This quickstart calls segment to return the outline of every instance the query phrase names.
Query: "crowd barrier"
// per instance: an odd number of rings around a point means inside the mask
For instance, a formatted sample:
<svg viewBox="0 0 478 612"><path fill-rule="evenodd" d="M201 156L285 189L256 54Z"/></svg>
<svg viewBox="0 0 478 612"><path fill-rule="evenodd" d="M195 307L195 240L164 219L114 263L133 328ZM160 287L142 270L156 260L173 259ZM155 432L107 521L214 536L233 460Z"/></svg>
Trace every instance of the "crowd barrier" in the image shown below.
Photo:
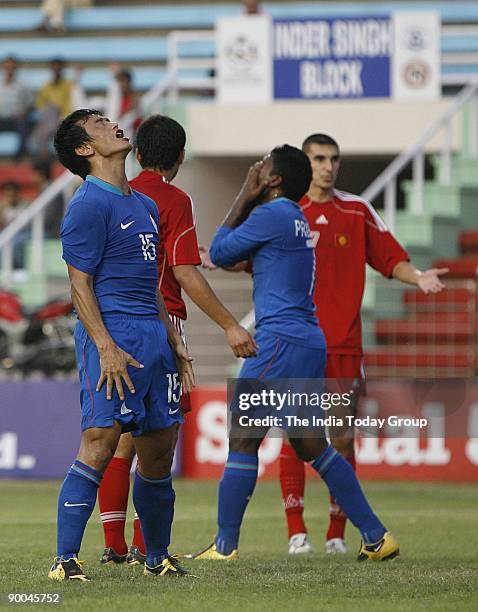
<svg viewBox="0 0 478 612"><path fill-rule="evenodd" d="M0 383L0 478L21 479L62 478L78 451L80 423L79 388L75 381L19 381ZM426 430L418 436L398 437L362 437L357 440L357 459L359 475L364 479L473 482L478 480L478 382L466 381L463 393L459 399L460 407L452 414L451 429L440 416L440 406L435 403L427 406L423 397L423 413L431 416L430 408L439 416L433 420L433 438ZM199 387L192 394L193 411L187 415L182 431L175 464L175 474L196 479L215 479L220 478L227 453L226 414L226 391L224 387ZM260 449L260 477L268 479L277 477L280 450L282 442L281 437L268 437ZM382 406L390 396L390 387L368 386L366 401L372 406ZM393 386L395 410L400 413L409 395L407 381L396 381Z"/></svg>

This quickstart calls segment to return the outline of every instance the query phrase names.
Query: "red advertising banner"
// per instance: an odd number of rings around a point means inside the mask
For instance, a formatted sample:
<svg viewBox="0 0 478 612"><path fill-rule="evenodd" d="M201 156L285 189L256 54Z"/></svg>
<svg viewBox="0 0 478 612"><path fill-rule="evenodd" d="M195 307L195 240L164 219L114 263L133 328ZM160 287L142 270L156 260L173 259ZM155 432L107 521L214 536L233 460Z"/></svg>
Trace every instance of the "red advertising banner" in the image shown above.
<svg viewBox="0 0 478 612"><path fill-rule="evenodd" d="M445 420L442 413L448 406L441 405L433 395L419 398L418 407L420 413L427 416L428 424L419 435L412 436L405 430L401 432L400 437L390 437L390 430L383 435L357 436L357 461L360 477L365 479L394 480L478 482L478 385L471 385L459 400L459 407ZM182 474L187 477L201 479L217 479L221 477L228 450L226 423L226 388L222 387L200 387L194 391L192 399L193 411L187 415L183 428L182 447ZM406 407L410 397L410 385L398 381L387 385L368 385L363 414L379 414L381 406L390 402L391 392L393 396L393 405L397 415L410 415ZM259 476L267 480L278 476L278 462L282 441L281 437L268 437L262 444L259 455Z"/></svg>

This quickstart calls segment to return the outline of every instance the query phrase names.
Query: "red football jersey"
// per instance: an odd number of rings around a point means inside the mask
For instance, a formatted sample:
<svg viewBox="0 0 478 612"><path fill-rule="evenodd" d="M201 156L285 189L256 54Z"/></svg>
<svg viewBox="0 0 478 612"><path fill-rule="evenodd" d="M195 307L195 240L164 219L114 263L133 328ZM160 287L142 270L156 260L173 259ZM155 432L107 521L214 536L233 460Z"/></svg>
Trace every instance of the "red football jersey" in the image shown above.
<svg viewBox="0 0 478 612"><path fill-rule="evenodd" d="M317 310L316 314L326 337L329 353L362 354L362 340L360 312L365 283L365 271L367 263L386 277L390 278L396 263L409 260L407 253L388 230L385 224L371 204L357 196L335 190L332 200L324 203L313 202L307 195L299 202L309 223L315 247L316 261L316 281L314 299Z"/></svg>
<svg viewBox="0 0 478 612"><path fill-rule="evenodd" d="M177 187L167 182L160 174L145 170L129 183L132 188L148 196L156 202L160 217L160 251L157 256L159 271L159 287L164 299L166 307L170 315L174 315L184 320L187 316L186 307L182 297L181 288L174 276L172 266L181 265L197 265L201 263L195 227L193 204L189 195Z"/></svg>

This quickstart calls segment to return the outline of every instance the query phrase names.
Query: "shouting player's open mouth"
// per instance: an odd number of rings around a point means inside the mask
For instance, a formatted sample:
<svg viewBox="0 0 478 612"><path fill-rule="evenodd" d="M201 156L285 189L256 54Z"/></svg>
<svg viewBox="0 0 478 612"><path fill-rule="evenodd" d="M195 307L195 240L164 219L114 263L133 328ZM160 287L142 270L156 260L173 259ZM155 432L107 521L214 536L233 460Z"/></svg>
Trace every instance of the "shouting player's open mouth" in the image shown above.
<svg viewBox="0 0 478 612"><path fill-rule="evenodd" d="M128 137L124 135L124 131L122 129L118 128L116 131L115 136L116 134L116 138L120 139L124 139L129 141L129 139Z"/></svg>

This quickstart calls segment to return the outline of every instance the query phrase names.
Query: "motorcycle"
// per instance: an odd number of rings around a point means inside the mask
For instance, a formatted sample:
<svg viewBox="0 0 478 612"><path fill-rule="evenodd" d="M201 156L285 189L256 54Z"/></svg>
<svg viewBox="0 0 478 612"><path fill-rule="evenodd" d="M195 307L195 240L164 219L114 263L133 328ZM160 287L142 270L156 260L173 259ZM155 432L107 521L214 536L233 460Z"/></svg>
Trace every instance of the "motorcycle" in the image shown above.
<svg viewBox="0 0 478 612"><path fill-rule="evenodd" d="M29 312L24 309L17 295L9 291L0 289L0 371L18 371L25 374L36 370L48 375L58 372L69 372L75 368L75 353L73 333L75 322L75 318L73 314L73 305L70 300L59 298L50 301L41 307Z"/></svg>

